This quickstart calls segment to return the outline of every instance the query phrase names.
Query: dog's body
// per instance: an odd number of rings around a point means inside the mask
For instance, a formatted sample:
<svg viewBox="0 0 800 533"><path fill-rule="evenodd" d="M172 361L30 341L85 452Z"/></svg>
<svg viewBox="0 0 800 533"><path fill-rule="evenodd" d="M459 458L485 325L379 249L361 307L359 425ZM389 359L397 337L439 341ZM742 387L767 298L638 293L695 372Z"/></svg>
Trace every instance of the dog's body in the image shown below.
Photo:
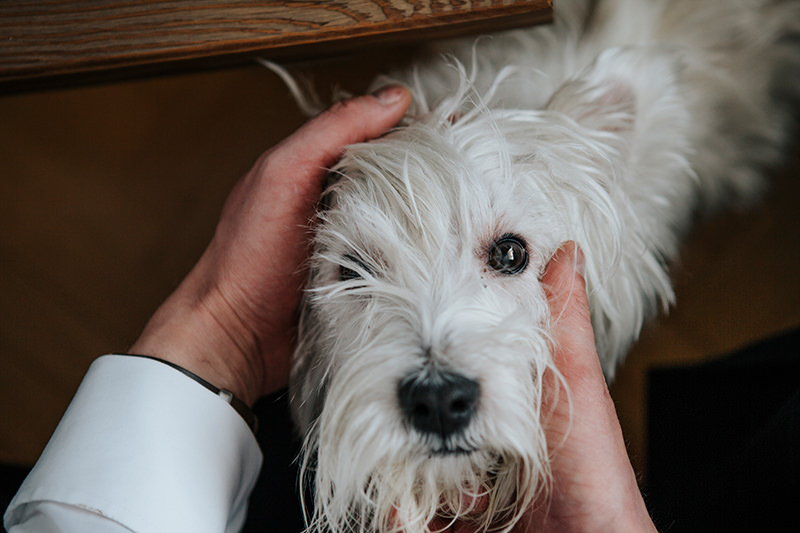
<svg viewBox="0 0 800 533"><path fill-rule="evenodd" d="M294 369L291 397L296 422L306 436L304 476L314 475L315 499L311 530L424 532L435 514L477 514L468 501L489 502L476 519L486 528L510 528L547 483L548 461L540 417L542 375L551 366L548 305L539 278L551 254L565 241L577 241L586 256L586 276L599 353L608 379L649 315L673 301L666 264L675 256L679 239L698 208L753 195L760 187L759 170L778 159L789 120L775 95L800 86L796 41L800 20L798 4L762 0L564 1L556 3L555 25L444 44L394 77L415 90L415 107L406 125L379 140L349 148L335 172L342 177L327 191L328 210L321 212ZM459 61L444 61L439 54L445 46Z"/></svg>

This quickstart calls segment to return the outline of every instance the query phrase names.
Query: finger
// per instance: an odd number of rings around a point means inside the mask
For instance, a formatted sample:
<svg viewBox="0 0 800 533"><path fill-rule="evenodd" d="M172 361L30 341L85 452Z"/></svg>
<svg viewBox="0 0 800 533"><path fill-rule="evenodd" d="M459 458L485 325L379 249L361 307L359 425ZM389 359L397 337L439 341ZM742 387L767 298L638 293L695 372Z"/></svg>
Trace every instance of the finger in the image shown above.
<svg viewBox="0 0 800 533"><path fill-rule="evenodd" d="M574 242L570 241L563 244L554 254L548 263L542 277L542 281L549 298L563 294L569 295L576 284L585 290L585 282L583 278L585 268L583 254ZM559 315L566 306L567 300L559 298L555 301L551 301L551 309L554 315Z"/></svg>
<svg viewBox="0 0 800 533"><path fill-rule="evenodd" d="M584 277L585 267L582 253L574 243L566 243L552 258L543 277L551 308L555 346L554 360L569 395L557 394L549 397L556 402L550 406L549 417L545 422L548 444L552 446L551 465L553 483L548 504L531 514L534 521L552 525L539 530L586 530L586 524L600 524L599 520L615 521L636 519L638 528L614 527L606 530L652 530L646 508L640 496L615 409L604 379L594 341ZM553 384L559 388L558 379Z"/></svg>
<svg viewBox="0 0 800 533"><path fill-rule="evenodd" d="M594 354L594 337L591 322L584 275L585 261L583 254L574 242L567 242L554 255L547 266L542 281L551 309L551 318L557 353L567 350L569 356L579 357Z"/></svg>
<svg viewBox="0 0 800 533"><path fill-rule="evenodd" d="M553 471L572 472L579 467L590 468L583 462L586 458L582 451L594 446L596 451L605 450L606 456L616 458L620 451L623 458L627 458L615 412L602 371L594 339L584 277L585 266L582 251L573 243L566 243L553 256L542 279L551 307L554 344L554 362L563 381L556 380L551 382L555 392L547 401L553 401L551 415L547 422L548 441L559 449L553 460ZM562 385L566 386L567 395L558 392Z"/></svg>
<svg viewBox="0 0 800 533"><path fill-rule="evenodd" d="M563 245L554 255L548 264L542 280L551 308L551 323L554 347L553 360L561 379L554 378L551 383L553 395L548 397L548 401L556 401L551 407L556 416L550 419L550 432L563 437L568 431L573 422L580 424L584 423L581 419L585 417L591 422L601 420L605 423L609 416L607 403L611 404L595 344L584 276L585 267L583 254L575 244L570 242ZM567 395L559 393L562 386L566 386ZM581 430L573 428L573 437Z"/></svg>
<svg viewBox="0 0 800 533"><path fill-rule="evenodd" d="M332 166L341 156L343 148L348 145L365 141L378 137L397 124L407 110L411 100L410 92L402 86L394 85L385 88L373 94L361 96L339 102L318 116L309 121L279 145L270 157L273 166L296 175L318 174L323 170Z"/></svg>
<svg viewBox="0 0 800 533"><path fill-rule="evenodd" d="M341 101L307 123L288 139L289 144L299 140L308 149L315 149L321 166L330 166L339 158L343 146L368 140L381 135L398 123L410 105L411 99L409 91L404 87L397 85L390 85L372 94Z"/></svg>
<svg viewBox="0 0 800 533"><path fill-rule="evenodd" d="M272 213L292 224L296 223L295 217L305 218L318 199L327 170L341 157L344 147L350 144L366 141L381 135L399 122L410 104L411 96L406 88L399 86L390 86L374 94L357 97L335 104L329 109L308 122L290 136L259 159L249 177L256 182L242 187L259 191L269 191L272 200L271 205L279 208ZM267 184L259 182L266 180Z"/></svg>

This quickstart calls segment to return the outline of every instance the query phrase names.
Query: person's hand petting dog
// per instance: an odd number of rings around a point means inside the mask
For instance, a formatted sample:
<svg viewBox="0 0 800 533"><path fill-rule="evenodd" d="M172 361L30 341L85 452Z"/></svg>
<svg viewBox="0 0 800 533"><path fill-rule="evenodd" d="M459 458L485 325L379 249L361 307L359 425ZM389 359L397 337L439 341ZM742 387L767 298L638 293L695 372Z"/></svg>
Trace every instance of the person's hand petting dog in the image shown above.
<svg viewBox="0 0 800 533"><path fill-rule="evenodd" d="M339 158L344 146L378 137L399 122L410 104L411 98L407 90L398 86L390 86L374 95L362 96L338 103L263 155L235 187L226 202L214 237L200 260L173 294L161 305L129 352L155 356L182 366L217 386L229 390L250 406L261 396L287 385L300 295L305 276L301 268L309 253L309 222L313 217L327 169Z"/></svg>
<svg viewBox="0 0 800 533"><path fill-rule="evenodd" d="M553 359L570 394L554 375L550 375L545 393L552 401L542 410L549 415L544 424L550 449L552 483L543 496L514 528L514 533L579 532L639 532L656 531L638 487L632 466L628 458L619 422L601 368L595 345L583 274L583 254L573 243L567 243L558 250L547 266L542 281L547 290L551 309L555 350ZM446 520L431 528L454 533L471 533L476 531L475 525L464 522L453 523L448 530Z"/></svg>
<svg viewBox="0 0 800 533"><path fill-rule="evenodd" d="M287 385L299 302L305 275L301 268L309 253L309 229L327 169L336 161L345 145L378 137L399 121L411 101L407 90L393 86L377 94L355 98L339 104L301 127L295 134L264 154L234 189L224 207L214 238L192 271L155 314L130 352L159 357L188 369L217 386L228 389L250 405L260 397ZM555 332L556 364L570 390L570 396L559 394L547 424L548 442L552 443L552 485L548 495L517 525L515 531L654 531L626 454L619 424L604 380L595 348L583 278L580 274L580 252L572 245L565 245L550 262L543 280L549 288ZM472 531L470 524L459 522L449 530L457 532Z"/></svg>

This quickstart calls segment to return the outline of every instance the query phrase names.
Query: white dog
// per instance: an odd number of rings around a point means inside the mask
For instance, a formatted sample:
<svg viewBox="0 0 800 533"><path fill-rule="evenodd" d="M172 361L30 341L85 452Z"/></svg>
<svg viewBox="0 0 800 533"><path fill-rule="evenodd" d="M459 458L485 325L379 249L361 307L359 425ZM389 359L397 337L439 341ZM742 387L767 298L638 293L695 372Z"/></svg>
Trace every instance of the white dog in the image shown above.
<svg viewBox="0 0 800 533"><path fill-rule="evenodd" d="M381 139L350 147L337 167L318 226L290 393L295 420L305 436L303 479L313 485L314 502L309 524L311 531L382 531L425 532L434 515L475 517L474 501L490 502L476 514L481 528L508 531L548 483L548 455L540 418L543 373L552 366L548 306L539 277L552 254L564 241L576 241L586 255L586 275L599 353L608 379L649 315L674 300L666 264L675 256L679 239L697 210L735 198L751 198L760 186L759 169L777 161L789 119L775 95L800 87L797 53L800 18L798 3L763 0L561 0L555 4L555 24L478 39L444 43L392 78L411 86L416 102L404 125Z"/></svg>

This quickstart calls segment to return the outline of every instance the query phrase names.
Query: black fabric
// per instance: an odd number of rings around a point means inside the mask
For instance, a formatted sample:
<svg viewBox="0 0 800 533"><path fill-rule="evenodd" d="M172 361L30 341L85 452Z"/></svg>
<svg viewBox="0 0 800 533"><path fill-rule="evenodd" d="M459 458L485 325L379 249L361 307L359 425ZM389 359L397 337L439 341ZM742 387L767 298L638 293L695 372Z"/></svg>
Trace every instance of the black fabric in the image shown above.
<svg viewBox="0 0 800 533"><path fill-rule="evenodd" d="M300 441L295 435L289 413L288 394L285 390L274 395L261 399L254 407L254 411L259 420L258 441L264 456L264 463L254 491L250 499L249 515L243 533L298 533L304 530L304 525L298 489L298 459L300 451Z"/></svg>
<svg viewBox="0 0 800 533"><path fill-rule="evenodd" d="M32 467L24 465L0 465L0 522L2 522L2 516L25 478Z"/></svg>
<svg viewBox="0 0 800 533"><path fill-rule="evenodd" d="M649 508L661 532L736 532L741 531L800 532L800 383L800 329L745 349L731 356L699 366L655 369L649 374L648 484L646 492Z"/></svg>

